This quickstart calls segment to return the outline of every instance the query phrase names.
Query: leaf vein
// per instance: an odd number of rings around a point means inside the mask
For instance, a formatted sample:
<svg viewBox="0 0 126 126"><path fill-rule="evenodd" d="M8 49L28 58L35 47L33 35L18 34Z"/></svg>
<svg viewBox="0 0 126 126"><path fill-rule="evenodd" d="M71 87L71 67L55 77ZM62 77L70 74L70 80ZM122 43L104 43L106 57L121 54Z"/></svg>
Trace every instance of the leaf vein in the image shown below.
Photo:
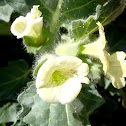
<svg viewBox="0 0 126 126"><path fill-rule="evenodd" d="M54 13L53 10L52 10L48 7L46 5L42 0L39 0L44 7L48 10L49 10L49 12L53 14Z"/></svg>
<svg viewBox="0 0 126 126"><path fill-rule="evenodd" d="M49 115L48 126L50 125L50 121L51 109L51 105L50 103L49 110Z"/></svg>
<svg viewBox="0 0 126 126"><path fill-rule="evenodd" d="M68 109L68 105L66 104L65 106L67 118L68 124L68 126L70 126L69 116Z"/></svg>
<svg viewBox="0 0 126 126"><path fill-rule="evenodd" d="M66 13L80 9L86 6L96 0L93 0L83 5L77 7L70 10L64 11L62 14L64 15Z"/></svg>

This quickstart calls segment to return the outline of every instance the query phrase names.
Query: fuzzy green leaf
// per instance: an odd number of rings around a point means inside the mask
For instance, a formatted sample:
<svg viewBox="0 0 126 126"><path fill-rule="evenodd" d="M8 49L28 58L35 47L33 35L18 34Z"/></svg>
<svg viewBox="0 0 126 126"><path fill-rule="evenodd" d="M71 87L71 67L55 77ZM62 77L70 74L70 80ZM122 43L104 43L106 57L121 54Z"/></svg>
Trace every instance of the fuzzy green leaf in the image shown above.
<svg viewBox="0 0 126 126"><path fill-rule="evenodd" d="M29 124L33 125L46 126L65 126L73 126L80 125L81 122L74 118L73 113L75 113L76 115L74 108L77 108L73 105L76 103L66 104L68 105L56 104L51 104L44 101L36 94L36 90L35 85L31 85L28 89L21 94L19 95L18 99L19 103L23 106L22 111L22 113L18 116L24 116L23 121L24 121ZM78 105L80 110L79 111L83 108L83 106L80 101L75 101ZM29 108L29 112L28 114L28 110Z"/></svg>
<svg viewBox="0 0 126 126"><path fill-rule="evenodd" d="M79 1L73 0L52 0L54 1L47 0L43 0L33 1L29 2L29 0L25 0L27 4L27 5L32 6L34 4L39 4L40 6L40 10L42 11L44 19L45 20L48 22L49 22L50 26L50 30L54 33L57 31L61 24L66 22L67 23L71 22L71 20L73 20L85 17L86 18L91 14L95 13L94 12L95 7L97 3L95 0L90 0L92 1L88 0L87 1L77 0Z"/></svg>
<svg viewBox="0 0 126 126"><path fill-rule="evenodd" d="M114 0L106 1L86 0L87 1L81 0L77 0L79 1L73 0L52 0L54 1L46 0L35 0L37 1L29 0L6 0L6 2L14 8L16 12L17 11L21 13L23 11L26 16L27 11L25 12L24 10L29 10L27 9L23 9L29 7L30 9L34 5L40 5L39 10L42 11L42 14L45 26L42 30L46 29L46 33L42 33L43 42L41 43L43 46L40 45L39 47L33 46L27 46L28 53L32 53L36 54L43 49L44 46L48 46L49 48L49 44L51 43L53 49L54 45L57 41L58 35L57 35L59 28L63 26L64 27L70 32L71 38L76 38L76 41L80 41L78 40L83 39L91 33L92 33L97 30L98 26L97 28L96 22L99 21L104 25L108 24L109 23L113 20L124 10L125 4L125 0L121 1L122 0L118 0L115 2Z"/></svg>
<svg viewBox="0 0 126 126"><path fill-rule="evenodd" d="M13 9L10 5L5 3L4 0L1 0L0 3L0 20L7 22L11 21L10 20L11 15L13 11Z"/></svg>
<svg viewBox="0 0 126 126"><path fill-rule="evenodd" d="M16 121L18 122L13 123L13 125L11 126L29 126L29 125L25 123L21 120Z"/></svg>
<svg viewBox="0 0 126 126"><path fill-rule="evenodd" d="M18 103L11 102L5 103L1 102L0 105L0 123L11 122L15 122L17 120L16 116L16 112L17 112L16 108L18 104Z"/></svg>
<svg viewBox="0 0 126 126"><path fill-rule="evenodd" d="M23 92L19 95L18 100L22 107L22 109L19 115L20 120L22 117L23 119L23 121L31 125L36 125L45 126L49 125L50 126L76 126L76 125L80 126L84 124L85 125L86 125L90 124L88 120L89 113L97 108L104 103L104 101L95 88L91 86L86 85L82 90L79 96L81 99L81 103L80 100L76 99L71 103L69 104L63 105L59 103L57 104L51 104L44 101L36 94L36 89L34 84L27 89L27 90ZM83 103L85 104L82 104Z"/></svg>
<svg viewBox="0 0 126 126"><path fill-rule="evenodd" d="M28 53L31 53L36 54L42 49L43 45L37 45L36 41L37 40L31 37L25 36L23 38L23 42L27 49Z"/></svg>
<svg viewBox="0 0 126 126"><path fill-rule="evenodd" d="M83 86L82 90L80 94L80 98L81 102L85 105L85 111L87 112L87 116L93 111L103 104L104 103L104 99L102 97L98 92L95 87L94 84L90 84L92 85L83 85Z"/></svg>
<svg viewBox="0 0 126 126"><path fill-rule="evenodd" d="M54 1L46 0L35 0L37 1L29 0L6 0L6 2L12 6L16 6L17 5L19 11L20 11L21 13L24 8L23 7L28 5L31 9L33 5L40 5L40 8L39 8L42 12L44 19L44 20L48 22L50 26L50 30L54 33L58 30L61 25L65 23L67 24L71 22L72 20L83 19L87 19L89 16L94 14L95 12L96 7L99 5L101 5L101 15L99 19L102 23L103 21L105 25L106 24L110 22L116 18L123 10L125 6L125 1L117 0L115 3L115 0L105 1L99 1L101 2L94 0L87 0L85 1L81 0L75 1L77 0L52 0ZM19 6L20 5L22 6Z"/></svg>
<svg viewBox="0 0 126 126"><path fill-rule="evenodd" d="M29 9L25 2L25 0L5 0L15 11L23 15L24 15L29 12Z"/></svg>
<svg viewBox="0 0 126 126"><path fill-rule="evenodd" d="M86 18L77 20L73 20L69 26L68 31L70 31L70 34L71 38L76 38L77 40L78 42L78 40L86 38L88 35L96 31L98 27L96 24L96 22L100 21L103 24L101 25L105 25L111 22L112 21L122 13L125 7L126 3L126 1L125 0L121 2L122 1L118 0L115 3L115 0L110 0L110 1L105 3L102 5L103 4L98 4L96 7L96 9L95 14L91 15L90 14L88 18Z"/></svg>
<svg viewBox="0 0 126 126"><path fill-rule="evenodd" d="M28 76L31 71L32 70L28 70L29 68L28 69L28 65L24 60L20 60L18 61L13 61L8 63L8 67L1 67L0 70L1 71L0 74L0 101L3 100L11 99L15 99L16 98L18 93L19 93L29 80L30 80Z"/></svg>

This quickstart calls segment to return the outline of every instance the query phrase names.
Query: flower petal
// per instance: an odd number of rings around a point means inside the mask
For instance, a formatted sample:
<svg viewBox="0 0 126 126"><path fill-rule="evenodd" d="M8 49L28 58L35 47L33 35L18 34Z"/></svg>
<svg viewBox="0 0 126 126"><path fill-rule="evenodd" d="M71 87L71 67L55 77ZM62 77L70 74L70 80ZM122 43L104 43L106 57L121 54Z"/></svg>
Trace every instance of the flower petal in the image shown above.
<svg viewBox="0 0 126 126"><path fill-rule="evenodd" d="M126 54L122 51L118 51L118 52L112 54L110 60L110 61L114 62L116 60L124 60L126 58Z"/></svg>
<svg viewBox="0 0 126 126"><path fill-rule="evenodd" d="M26 29L27 23L26 18L22 16L21 16L17 18L16 19L11 26L11 31L13 35L14 33L14 35L18 37L16 38L22 38L23 36L22 35L25 29Z"/></svg>
<svg viewBox="0 0 126 126"><path fill-rule="evenodd" d="M121 65L123 69L122 68L123 72L123 77L126 77L126 60L124 61L123 62L122 60Z"/></svg>
<svg viewBox="0 0 126 126"><path fill-rule="evenodd" d="M89 69L88 64L84 63L82 63L77 69L77 71L78 75L82 76L86 76L89 72Z"/></svg>
<svg viewBox="0 0 126 126"><path fill-rule="evenodd" d="M32 24L27 25L27 26L23 34L23 36L29 36L33 37L37 39L42 33L43 22L43 18L41 17L39 18L38 18L32 22L30 23ZM40 38L40 40L41 40L41 39Z"/></svg>
<svg viewBox="0 0 126 126"><path fill-rule="evenodd" d="M124 52L120 51L117 52L111 55L109 61L110 59L110 63L111 67L110 72L117 75L122 77L126 77L126 60L124 60L126 55Z"/></svg>
<svg viewBox="0 0 126 126"><path fill-rule="evenodd" d="M40 68L37 75L36 82L37 92L42 99L46 101L54 103L59 102L63 103L61 104L66 104L72 101L76 98L80 91L82 86L81 83L85 83L87 84L89 83L89 79L83 75L87 75L89 70L88 66L86 63L82 63L82 59L81 61L79 58L71 56L64 56L56 57L52 56L54 57L50 57ZM79 71L80 73L80 74L78 73Z"/></svg>
<svg viewBox="0 0 126 126"><path fill-rule="evenodd" d="M34 5L32 9L31 8L31 12L27 13L26 18L28 22L31 22L37 18L39 18L42 14L38 9L39 5Z"/></svg>
<svg viewBox="0 0 126 126"><path fill-rule="evenodd" d="M81 83L89 84L90 82L90 81L87 77L80 76L79 75L78 80L79 78Z"/></svg>
<svg viewBox="0 0 126 126"><path fill-rule="evenodd" d="M109 72L108 70L108 75L109 77L112 81L113 86L119 89L120 88L124 87L125 85L125 81L124 77L126 77L126 60L124 60L126 55L124 52L120 51L121 52L117 52L113 54L109 57L110 67Z"/></svg>
<svg viewBox="0 0 126 126"><path fill-rule="evenodd" d="M63 104L66 104L71 102L76 98L80 91L82 87L82 84L81 84L79 79L77 78L71 78L63 84L60 88L61 92L60 98L60 102Z"/></svg>
<svg viewBox="0 0 126 126"><path fill-rule="evenodd" d="M100 59L103 65L103 69L105 76L106 74L109 69L110 65L109 60L110 54L106 51L104 50L101 54L101 55Z"/></svg>
<svg viewBox="0 0 126 126"><path fill-rule="evenodd" d="M95 42L85 45L84 46L84 50L81 52L84 54L86 54L94 56L98 58L100 58L102 54L100 53L102 53L104 48L105 48L106 42L104 31L104 29L102 25L101 25L99 21L97 24L99 27L99 37Z"/></svg>
<svg viewBox="0 0 126 126"><path fill-rule="evenodd" d="M42 87L48 83L52 75L52 74L55 70L57 66L56 65L56 58L54 57L52 57L46 61L39 70L37 75L36 82L36 86L37 88L41 88Z"/></svg>
<svg viewBox="0 0 126 126"><path fill-rule="evenodd" d="M43 99L45 101L53 103L55 103L59 102L60 96L60 91L58 87L51 87L47 88L43 88L37 89L37 95L38 93L42 100Z"/></svg>
<svg viewBox="0 0 126 126"><path fill-rule="evenodd" d="M101 44L102 49L104 49L106 44L105 33L104 32L104 28L99 21L98 23L97 21L97 25L99 26L99 33L100 35L97 41L99 41Z"/></svg>
<svg viewBox="0 0 126 126"><path fill-rule="evenodd" d="M125 85L125 80L122 76L122 78L117 76L110 75L110 78L112 81L113 86L118 89L123 88Z"/></svg>
<svg viewBox="0 0 126 126"><path fill-rule="evenodd" d="M82 62L83 61L79 59L79 58L71 56L61 56L56 59L57 61L56 60L57 64L61 67L59 68L64 68L69 70L75 68L77 68Z"/></svg>
<svg viewBox="0 0 126 126"><path fill-rule="evenodd" d="M34 5L32 9L31 8L31 12L33 20L41 16L42 14L38 9L39 5Z"/></svg>
<svg viewBox="0 0 126 126"><path fill-rule="evenodd" d="M109 68L109 64L108 57L109 55L104 49L106 45L106 41L105 36L104 29L100 22L97 23L97 24L99 27L99 37L95 42L85 45L84 46L84 50L81 52L84 54L90 55L100 59L103 65L103 68L105 75L106 73L107 72Z"/></svg>

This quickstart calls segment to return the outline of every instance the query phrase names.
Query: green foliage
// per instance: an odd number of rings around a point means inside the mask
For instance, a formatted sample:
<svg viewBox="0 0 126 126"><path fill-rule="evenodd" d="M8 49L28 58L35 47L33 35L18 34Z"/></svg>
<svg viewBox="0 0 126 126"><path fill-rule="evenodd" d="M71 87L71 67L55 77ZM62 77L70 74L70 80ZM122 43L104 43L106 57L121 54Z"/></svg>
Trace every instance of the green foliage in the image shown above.
<svg viewBox="0 0 126 126"><path fill-rule="evenodd" d="M76 56L80 58L84 62L88 64L90 70L88 76L91 82L89 85L82 84L83 86L81 91L78 97L71 103L64 105L59 103L55 104L48 103L44 101L37 95L36 91L35 82L30 79L29 75L32 69L30 69L28 63L24 60L12 61L8 62L8 67L0 67L0 126L6 126L6 123L10 122L13 123L12 126L55 126L85 126L90 125L90 116L92 117L92 113L102 115L101 118L106 118L110 117L109 113L114 113L118 107L118 104L126 108L126 87L122 90L118 90L112 87L111 82L102 76L102 66L101 62L97 59L83 55L80 54L81 50L81 44L86 44L92 42L97 38L96 34L92 34L97 30L98 26L95 24L99 21L105 26L106 24L105 31L106 38L109 46L107 49L112 53L118 50L122 50L126 52L126 48L125 44L126 40L126 30L125 21L118 23L120 20L118 22L110 23L114 20L122 13L124 9L126 4L126 0L59 0L0 0L0 19L3 22L0 24L0 35L9 35L10 28L9 24L2 23L7 22L14 20L15 16L11 18L11 14L14 12L21 15L25 16L29 12L33 5L40 5L39 9L42 13L43 21L42 38L42 42L40 45L36 45L36 40L33 38L24 36L23 43L26 48L28 53L33 53L35 58L38 54L42 55L47 53L50 54L55 55L54 48L59 44L63 43L62 36L64 34L67 36L64 42L68 43L70 39L73 41L69 44L81 43L77 46L80 52L77 51ZM33 74L35 76L37 76L38 70L47 59L48 57L36 64ZM72 47L68 44L67 51L73 52ZM67 32L62 31L61 28L64 28ZM15 101L17 97L18 95L18 101ZM28 89L24 89L25 86ZM63 55L62 50L61 53Z"/></svg>
<svg viewBox="0 0 126 126"><path fill-rule="evenodd" d="M34 1L30 0L6 0L6 2L14 8L16 12L18 7L18 12L24 12L24 10L27 10L26 7L27 6L31 8L34 5L40 5L40 9L44 18L44 20L48 22L50 26L50 32L51 30L54 34L57 31L62 24L67 24L74 20L81 19L85 19L85 20L93 15L96 8L97 6L97 10L98 16L100 13L100 17L98 20L104 24L107 24L116 18L123 10L125 6L125 1L121 2L118 0L116 2L113 0L107 1L103 1L89 0L85 1L79 0L78 1L74 0L56 0L52 1L48 0L38 0ZM95 23L92 19L91 20L88 25L89 26L83 26L85 27L92 26L92 30L89 31L94 31L98 28L97 27ZM94 26L90 25L91 22L92 24L92 20ZM99 7L101 4L101 10L99 11L100 8ZM77 24L79 28L81 25L80 26ZM16 9L15 7L16 4Z"/></svg>
<svg viewBox="0 0 126 126"><path fill-rule="evenodd" d="M28 70L29 68L28 69L28 65L24 60L20 60L18 61L12 61L8 63L8 67L1 67L0 70L1 71L0 74L0 101L3 100L11 100L16 98L18 93L20 93L20 92L22 89L30 79L28 76L31 71L32 70Z"/></svg>
<svg viewBox="0 0 126 126"><path fill-rule="evenodd" d="M5 0L7 4L8 3L14 10L22 15L26 15L24 14L28 13L29 9L25 1L26 0Z"/></svg>
<svg viewBox="0 0 126 126"><path fill-rule="evenodd" d="M30 111L23 119L26 123L33 125L39 125L44 126L48 125L53 126L57 126L62 125L62 126L66 125L70 125L75 126L73 125L78 125L79 122L74 118L72 114L74 110L73 111L72 105L70 105L52 104L46 102L40 99L40 97L36 94L36 90L35 85L31 85L28 89L21 94L19 95L18 99L19 103L25 108L22 108L22 112L25 113L26 113L27 109L31 110Z"/></svg>
<svg viewBox="0 0 126 126"><path fill-rule="evenodd" d="M96 8L96 14L91 15L88 17L77 20L72 21L71 24L70 29L69 27L70 32L70 36L73 38L76 38L77 40L78 42L78 40L86 38L88 35L96 31L98 27L96 24L96 22L100 21L103 25L105 25L109 23L117 17L123 10L125 6L125 1L121 3L119 0L116 1L116 4L114 0L112 0L110 1L103 4L103 5L99 3L100 4L95 4L97 5Z"/></svg>
<svg viewBox="0 0 126 126"><path fill-rule="evenodd" d="M51 104L44 101L40 99L40 98L36 93L36 89L34 84L33 84L25 91L20 94L18 98L19 103L22 105L22 109L20 114L19 117L24 119L23 120L23 121L29 124L34 125L40 125L44 126L48 125L53 126L57 126L62 125L60 126L69 125L67 126L81 125L81 122L84 116L87 117L88 117L89 112L93 111L95 109L105 102L104 101L100 95L98 93L94 87L91 91L92 85L91 88L87 85L85 85L80 95L81 99L82 102L81 102L77 99L71 103L69 104L64 105L57 103L59 104ZM85 119L83 123L86 125L89 123L86 119ZM82 112L84 111L85 113Z"/></svg>
<svg viewBox="0 0 126 126"><path fill-rule="evenodd" d="M15 122L16 120L16 113L17 115L16 111L17 112L16 108L18 104L19 103L14 102L16 103L12 102L10 102L4 103L6 102L0 102L0 123L11 122ZM4 126L4 124L2 125Z"/></svg>
<svg viewBox="0 0 126 126"><path fill-rule="evenodd" d="M0 20L7 22L11 21L10 20L11 15L14 9L8 4L5 3L4 0L1 0L0 3Z"/></svg>
<svg viewBox="0 0 126 126"><path fill-rule="evenodd" d="M57 0L53 1L47 0L38 0L34 1L24 0L6 0L6 1L9 5L15 9L15 11L20 13L25 16L28 11L28 7L32 8L33 5L40 5L39 9L43 12L42 13L43 18L46 23L46 25L42 34L43 39L44 38L42 45L37 46L29 45L28 41L30 41L35 44L35 40L32 39L34 38L29 38L25 37L24 39L24 43L29 53L33 53L36 54L42 50L42 49L45 50L44 46L54 45L54 47L57 40L55 39L58 38L58 30L61 26L65 26L69 32L71 37L72 38L76 38L77 40L76 41L82 40L90 34L97 30L97 27L96 22L99 21L104 25L108 24L109 23L117 17L123 10L125 6L125 1L120 2L120 0L115 1L113 0L100 2L95 0L89 0L85 1L79 0L78 1L72 0Z"/></svg>
<svg viewBox="0 0 126 126"><path fill-rule="evenodd" d="M78 42L78 39L82 39L89 35L90 33L94 32L97 28L96 23L100 13L100 9L101 7L99 4L96 8L96 14L94 15L90 15L87 19L83 20L85 19L81 19L75 20L71 22L71 25L70 30L69 28L71 38L76 38Z"/></svg>
<svg viewBox="0 0 126 126"><path fill-rule="evenodd" d="M85 109L87 113L87 115L88 115L97 108L104 103L104 99L102 97L95 88L94 84L90 84L92 85L83 85L83 86L82 90L80 94L80 98L84 105Z"/></svg>

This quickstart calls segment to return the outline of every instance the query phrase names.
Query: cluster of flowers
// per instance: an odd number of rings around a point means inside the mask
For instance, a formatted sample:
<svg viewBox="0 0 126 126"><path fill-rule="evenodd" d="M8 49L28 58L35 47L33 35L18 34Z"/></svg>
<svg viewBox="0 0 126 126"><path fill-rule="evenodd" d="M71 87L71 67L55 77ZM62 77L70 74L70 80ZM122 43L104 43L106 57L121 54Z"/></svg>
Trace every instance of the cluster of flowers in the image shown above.
<svg viewBox="0 0 126 126"><path fill-rule="evenodd" d="M90 70L89 69L88 64L83 62L83 61L76 56L69 55L59 56L58 53L59 48L61 50L60 51L65 53L68 51L64 51L62 47L66 46L70 45L69 41L67 45L67 43L63 44L61 44L55 49L56 51L56 55L49 55L45 56L45 59L42 55L43 61L42 59L43 64L40 67L37 74L36 80L36 84L37 92L42 99L48 102L55 103L59 102L63 104L66 104L71 102L77 97L80 92L82 87L82 83L88 84L91 82L90 81L87 76ZM124 77L126 77L126 59L125 61L126 54L122 51L115 52L114 54L110 55L105 49L106 44L106 40L105 36L104 29L100 22L97 23L97 24L99 28L99 36L97 40L91 43L84 45L82 45L84 48L81 53L84 55L89 55L94 57L99 58L103 66L104 75L111 79L112 83L115 88L121 88L125 86L125 81ZM33 6L33 7L30 12L26 15L26 17L21 16L16 19L13 23L11 27L11 32L18 38L22 38L26 36L32 37L36 39L36 41L41 41L42 35L43 22L43 18L41 17L41 13L38 9L39 6ZM76 51L79 48L75 48Z"/></svg>

